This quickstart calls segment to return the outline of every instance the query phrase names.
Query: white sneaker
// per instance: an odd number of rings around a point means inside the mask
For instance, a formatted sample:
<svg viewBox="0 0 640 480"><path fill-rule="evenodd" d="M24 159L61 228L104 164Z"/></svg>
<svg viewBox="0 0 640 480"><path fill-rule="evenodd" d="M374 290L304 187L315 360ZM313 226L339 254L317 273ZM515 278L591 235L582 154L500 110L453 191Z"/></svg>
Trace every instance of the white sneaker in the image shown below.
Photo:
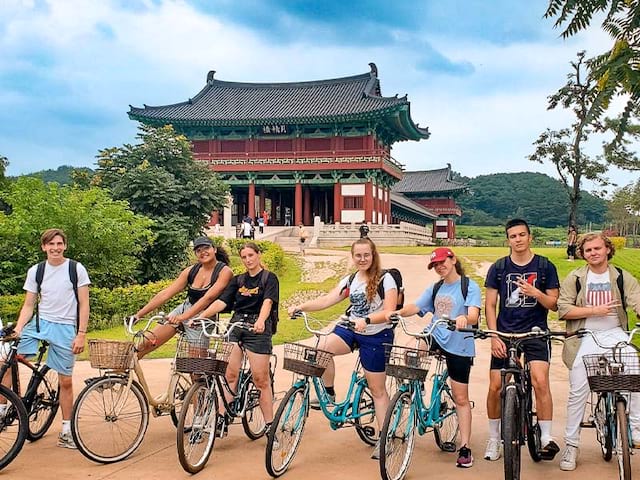
<svg viewBox="0 0 640 480"><path fill-rule="evenodd" d="M380 459L380 440L378 440L375 445L373 451L371 455L371 459L378 460Z"/></svg>
<svg viewBox="0 0 640 480"><path fill-rule="evenodd" d="M576 469L576 462L578 455L579 451L578 447L570 445L566 445L566 446L562 453L561 459L559 465L560 469L564 471L572 471Z"/></svg>
<svg viewBox="0 0 640 480"><path fill-rule="evenodd" d="M59 447L71 449L77 449L77 447L74 441L71 433L66 433L64 434L60 433L58 438L57 445Z"/></svg>
<svg viewBox="0 0 640 480"><path fill-rule="evenodd" d="M502 444L500 439L494 439L490 438L487 442L487 445L485 450L484 459L491 461L495 461L501 458L502 452Z"/></svg>

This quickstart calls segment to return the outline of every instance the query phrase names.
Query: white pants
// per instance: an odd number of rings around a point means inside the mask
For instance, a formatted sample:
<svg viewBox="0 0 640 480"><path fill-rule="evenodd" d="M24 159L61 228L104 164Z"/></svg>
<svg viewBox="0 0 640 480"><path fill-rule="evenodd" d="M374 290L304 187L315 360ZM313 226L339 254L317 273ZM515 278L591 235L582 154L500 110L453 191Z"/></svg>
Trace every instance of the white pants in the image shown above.
<svg viewBox="0 0 640 480"><path fill-rule="evenodd" d="M588 354L612 352L611 350L600 348L595 342L591 336L588 335L582 338L581 344L569 376L570 388L567 404L567 418L565 432L565 443L572 446L579 447L580 439L580 425L583 419L586 405L590 392L586 370L582 357ZM632 393L629 408L629 416L633 440L640 440L640 393ZM605 345L612 345L620 341L626 341L629 337L620 327L596 333L599 341ZM636 352L631 346L624 351Z"/></svg>

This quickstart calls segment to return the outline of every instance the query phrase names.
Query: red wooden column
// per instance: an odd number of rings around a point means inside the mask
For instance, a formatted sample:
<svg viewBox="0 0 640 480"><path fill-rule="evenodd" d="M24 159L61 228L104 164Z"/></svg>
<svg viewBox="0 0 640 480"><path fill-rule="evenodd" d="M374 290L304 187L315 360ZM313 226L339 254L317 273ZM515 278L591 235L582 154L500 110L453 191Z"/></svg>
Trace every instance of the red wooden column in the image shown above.
<svg viewBox="0 0 640 480"><path fill-rule="evenodd" d="M211 218L209 224L209 225L213 225L221 223L219 221L220 216L218 211L214 211L213 213L212 211Z"/></svg>
<svg viewBox="0 0 640 480"><path fill-rule="evenodd" d="M365 184L364 206L365 214L365 222L372 222L373 200L373 194L372 183L369 179Z"/></svg>
<svg viewBox="0 0 640 480"><path fill-rule="evenodd" d="M376 191L374 199L374 209L376 213L376 224L382 224L382 203L384 199L380 198L381 192L381 185L377 183L375 190Z"/></svg>
<svg viewBox="0 0 640 480"><path fill-rule="evenodd" d="M341 184L337 181L334 185L334 205L333 220L335 224L341 222L342 201L341 188Z"/></svg>
<svg viewBox="0 0 640 480"><path fill-rule="evenodd" d="M253 219L255 219L256 215L255 208L255 184L253 180L250 180L250 182L248 188L248 215Z"/></svg>
<svg viewBox="0 0 640 480"><path fill-rule="evenodd" d="M258 215L262 217L262 213L265 209L265 203L266 195L265 188L261 186L260 190L259 199L259 210Z"/></svg>
<svg viewBox="0 0 640 480"><path fill-rule="evenodd" d="M302 184L298 181L295 185L295 193L294 216L294 225L298 225L301 224L303 219L302 214L303 213L302 208Z"/></svg>
<svg viewBox="0 0 640 480"><path fill-rule="evenodd" d="M308 186L303 189L303 223L306 225L312 225L313 223L311 207L311 194L310 189Z"/></svg>

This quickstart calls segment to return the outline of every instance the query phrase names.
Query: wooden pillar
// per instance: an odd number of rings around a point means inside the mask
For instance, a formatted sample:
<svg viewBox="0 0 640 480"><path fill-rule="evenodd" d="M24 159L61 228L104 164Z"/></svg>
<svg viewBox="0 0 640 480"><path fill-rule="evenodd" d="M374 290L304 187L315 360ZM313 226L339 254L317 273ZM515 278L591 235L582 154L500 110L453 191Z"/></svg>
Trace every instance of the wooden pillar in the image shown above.
<svg viewBox="0 0 640 480"><path fill-rule="evenodd" d="M334 198L333 219L334 223L341 223L342 200L341 189L341 184L338 182L334 184Z"/></svg>
<svg viewBox="0 0 640 480"><path fill-rule="evenodd" d="M311 196L310 187L308 186L303 189L303 223L306 225L313 225L312 213Z"/></svg>
<svg viewBox="0 0 640 480"><path fill-rule="evenodd" d="M295 192L294 215L294 225L299 225L303 221L302 212L302 184L298 181L295 185Z"/></svg>
<svg viewBox="0 0 640 480"><path fill-rule="evenodd" d="M372 183L369 179L365 184L364 208L365 212L365 216L364 221L368 223L372 222L373 200L373 194Z"/></svg>
<svg viewBox="0 0 640 480"><path fill-rule="evenodd" d="M250 181L248 189L248 215L253 219L257 218L256 217L255 206L255 185L254 181Z"/></svg>
<svg viewBox="0 0 640 480"><path fill-rule="evenodd" d="M261 186L260 190L259 199L259 210L258 215L262 217L262 213L265 209L265 201L266 195L265 188Z"/></svg>

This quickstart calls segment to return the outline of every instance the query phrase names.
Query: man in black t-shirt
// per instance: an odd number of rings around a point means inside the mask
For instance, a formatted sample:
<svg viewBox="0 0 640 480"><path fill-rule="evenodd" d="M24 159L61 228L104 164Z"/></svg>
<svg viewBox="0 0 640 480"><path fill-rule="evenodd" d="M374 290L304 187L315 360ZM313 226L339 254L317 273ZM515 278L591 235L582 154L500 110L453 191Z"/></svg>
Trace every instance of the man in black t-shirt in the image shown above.
<svg viewBox="0 0 640 480"><path fill-rule="evenodd" d="M520 218L508 221L505 229L511 252L509 256L499 260L490 267L485 283L486 291L485 311L488 328L505 332L527 332L534 327L547 328L547 310L556 311L559 292L559 281L555 266L545 258L534 254L531 250L532 237L528 223ZM553 406L549 383L550 347L548 341L532 339L522 343L521 348L530 367L532 382L535 393L538 422L541 430L541 458L551 461L560 449L552 437L552 426ZM484 459L497 461L501 455L500 425L501 411L501 380L500 369L505 366L507 359L507 347L500 338L491 337L491 352L490 383L487 398L487 412L489 420L489 437Z"/></svg>

